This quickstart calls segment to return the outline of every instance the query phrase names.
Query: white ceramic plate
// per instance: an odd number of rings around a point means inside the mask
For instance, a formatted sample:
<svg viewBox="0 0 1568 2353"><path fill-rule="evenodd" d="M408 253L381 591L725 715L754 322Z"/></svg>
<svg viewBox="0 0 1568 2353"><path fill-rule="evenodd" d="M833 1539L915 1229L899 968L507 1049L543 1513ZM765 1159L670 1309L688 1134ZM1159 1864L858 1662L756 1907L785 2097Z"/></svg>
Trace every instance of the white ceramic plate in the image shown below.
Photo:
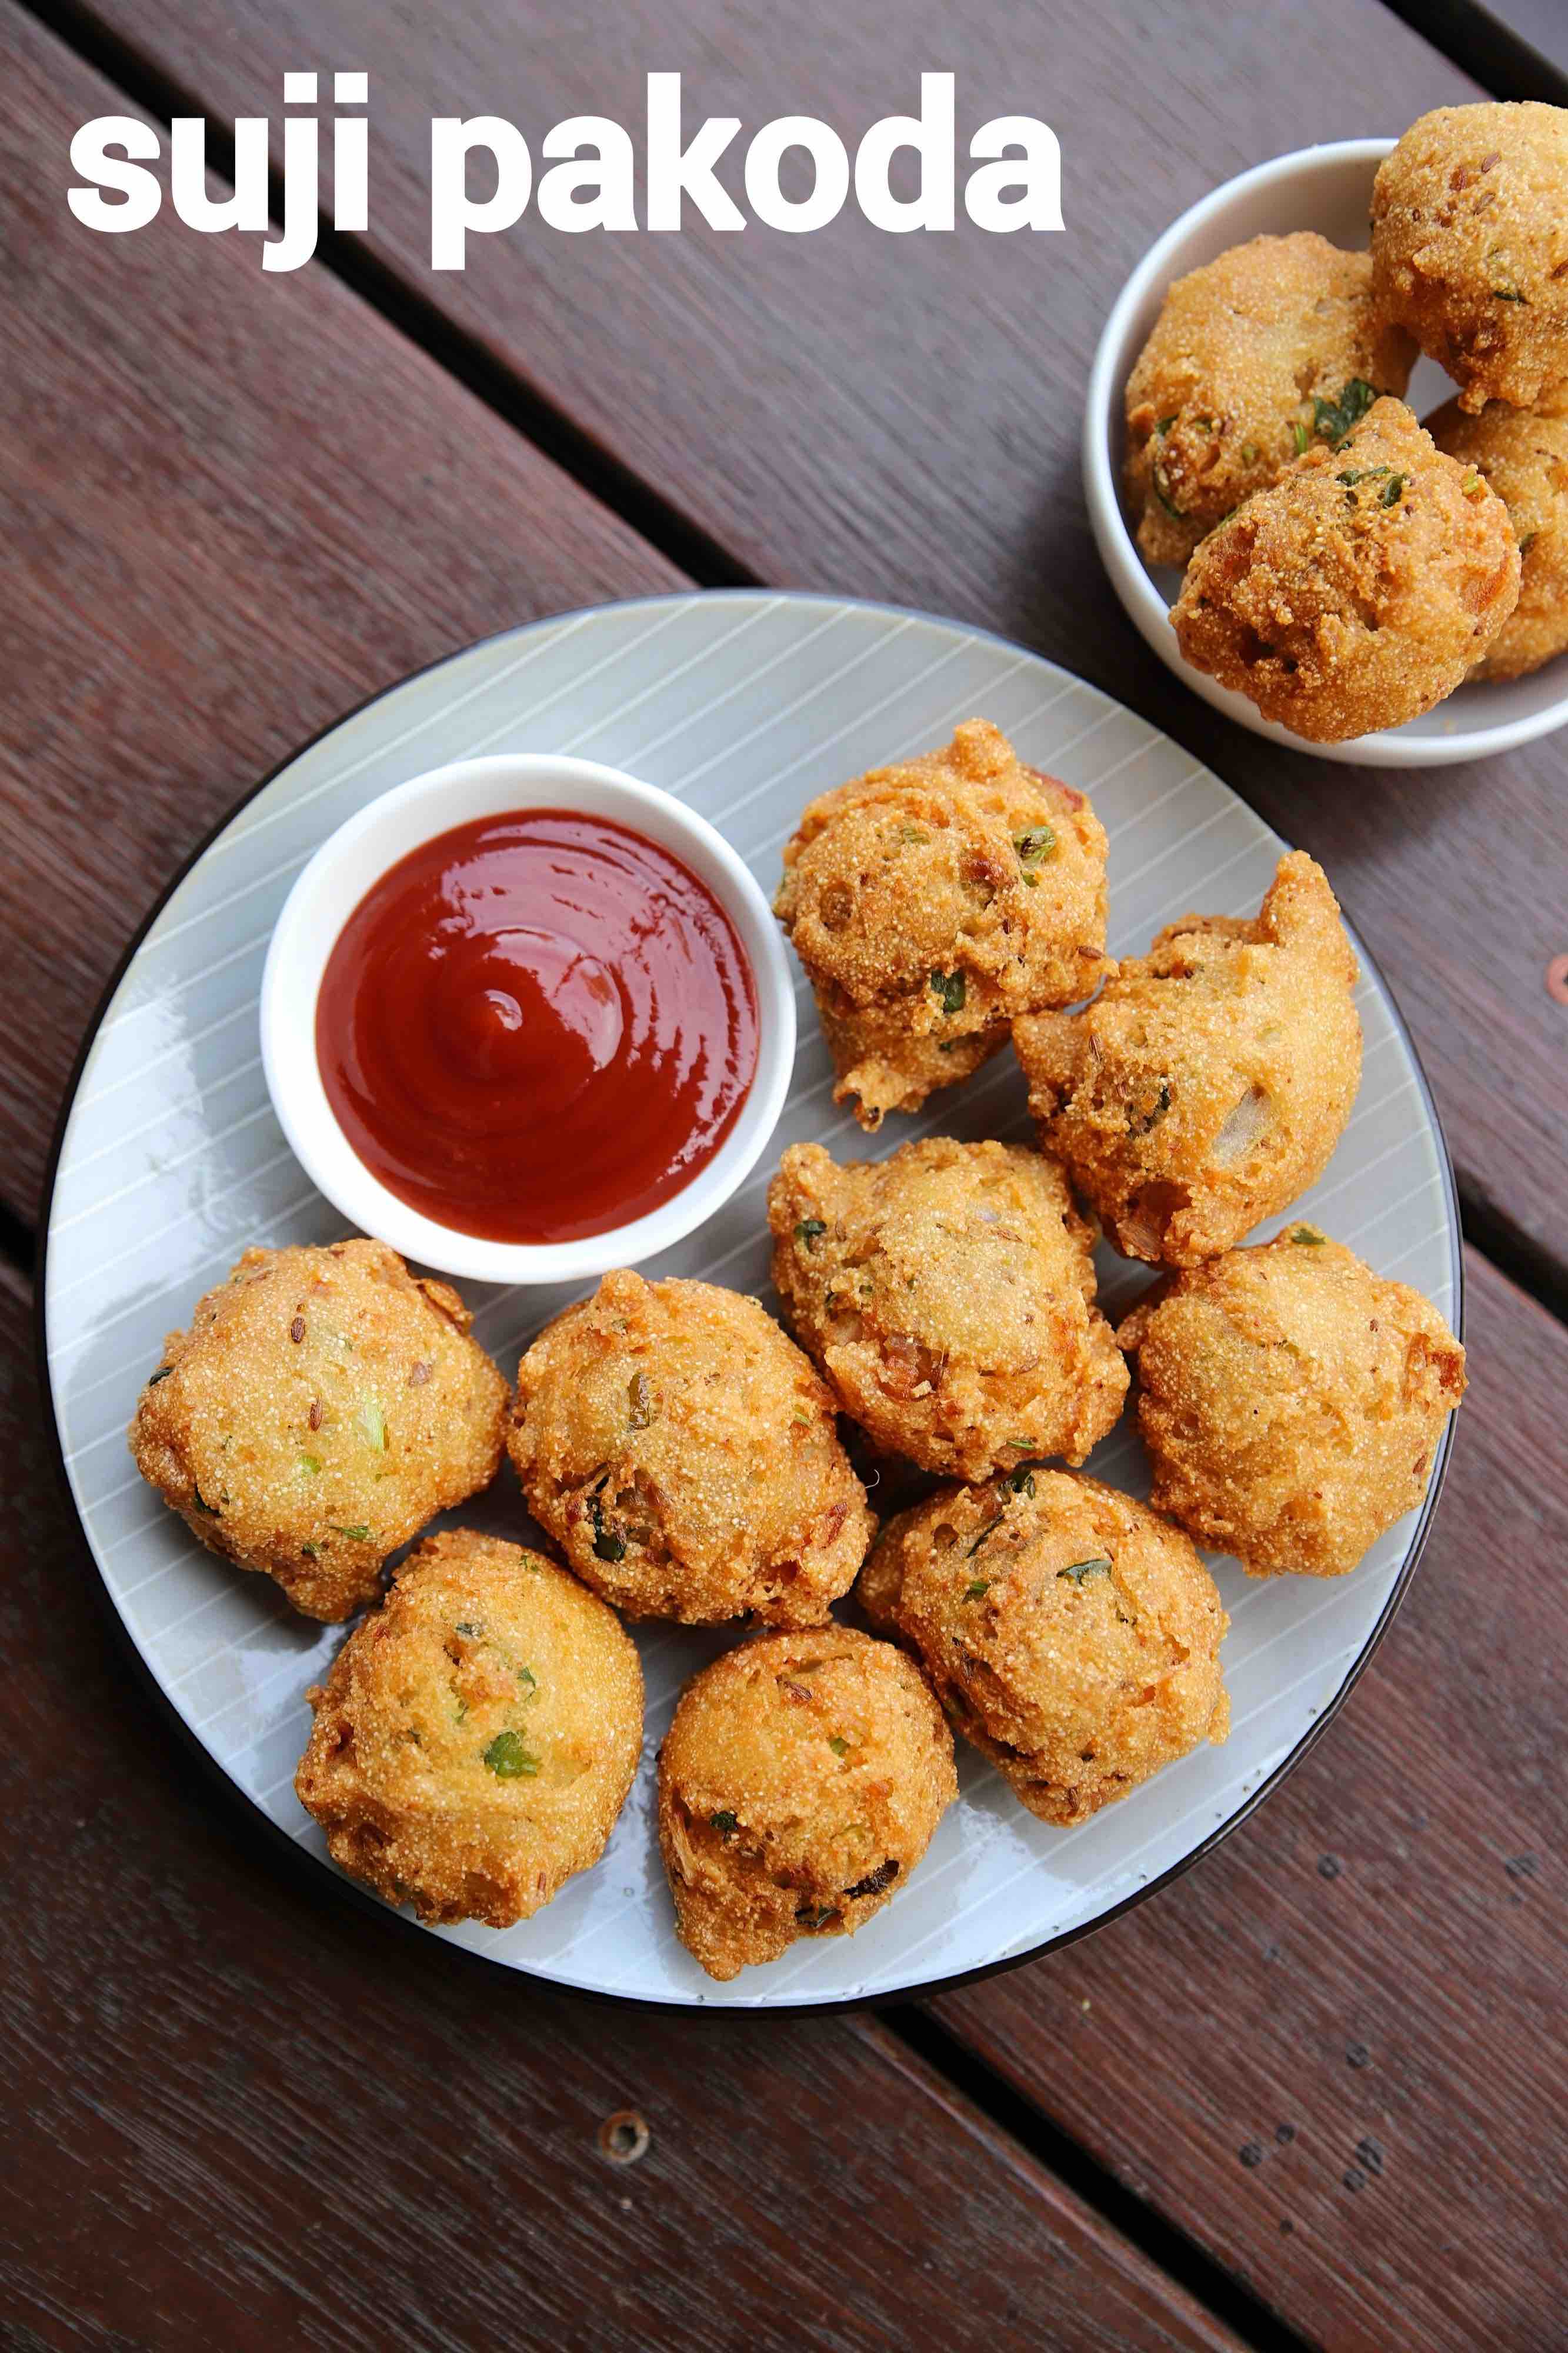
<svg viewBox="0 0 1568 2353"><path fill-rule="evenodd" d="M469 649L381 696L289 761L205 847L138 941L86 1051L58 1143L42 1284L48 1386L71 1492L104 1583L138 1652L190 1734L280 1833L331 1865L290 1784L310 1721L304 1696L342 1637L293 1615L265 1578L237 1573L200 1549L134 1473L123 1433L163 1337L249 1242L324 1241L340 1229L289 1151L268 1105L258 1052L257 993L270 926L302 861L352 810L417 770L499 748L583 753L678 792L721 828L771 892L783 844L807 797L870 765L932 744L976 712L1009 731L1026 758L1089 792L1110 837L1110 947L1128 953L1182 912L1255 912L1282 845L1226 786L1138 717L1048 662L988 635L884 607L748 592L646 599L547 621ZM644 1763L605 1859L536 1917L504 1933L471 1926L434 1932L497 1963L600 1994L681 2005L796 2007L892 1997L1016 1960L1093 1926L1181 1867L1246 1813L1332 1710L1384 1627L1417 1553L1447 1452L1427 1501L1343 1580L1249 1583L1231 1563L1215 1570L1233 1621L1224 1653L1235 1718L1229 1744L1194 1755L1078 1830L1057 1831L1026 1816L989 1766L962 1746L961 1795L909 1886L856 1937L813 1940L720 1988L678 1945L652 1831L653 1757L680 1683L722 1638L639 1629L649 1696ZM1331 1169L1299 1208L1458 1320L1459 1238L1447 1155L1408 1037L1363 950L1365 1072L1358 1105ZM716 1219L650 1267L768 1294L763 1197L777 1148L819 1138L839 1155L885 1152L914 1134L1026 1134L1023 1086L1011 1057L870 1141L832 1105L829 1062L802 982L802 1046L773 1149ZM480 1336L510 1372L522 1342L567 1293L468 1290ZM1090 1461L1095 1474L1143 1493L1141 1452L1126 1425ZM458 1516L520 1533L521 1501L508 1468L489 1498ZM1148 1278L1102 1250L1106 1304L1115 1314Z"/></svg>
<svg viewBox="0 0 1568 2353"><path fill-rule="evenodd" d="M1250 237L1311 228L1345 249L1366 248L1372 186L1378 164L1395 142L1384 139L1326 144L1279 157L1227 181L1178 218L1145 256L1122 290L1101 333L1087 391L1083 447L1085 492L1097 544L1119 598L1146 641L1172 671L1209 702L1254 733L1317 758L1365 766L1432 766L1494 755L1562 727L1568 720L1568 654L1518 681L1463 685L1429 712L1399 727L1338 744L1311 744L1263 718L1252 702L1193 668L1183 657L1167 615L1182 586L1179 572L1145 565L1121 504L1121 483L1125 448L1123 387L1173 280ZM1437 364L1424 357L1417 362L1405 398L1423 420L1458 389Z"/></svg>

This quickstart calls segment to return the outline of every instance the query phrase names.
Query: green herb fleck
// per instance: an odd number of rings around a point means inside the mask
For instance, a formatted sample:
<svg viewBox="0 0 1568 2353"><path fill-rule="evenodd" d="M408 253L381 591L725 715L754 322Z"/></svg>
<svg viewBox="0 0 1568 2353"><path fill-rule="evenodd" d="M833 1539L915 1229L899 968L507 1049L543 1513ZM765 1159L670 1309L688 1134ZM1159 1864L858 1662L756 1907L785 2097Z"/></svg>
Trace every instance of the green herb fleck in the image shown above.
<svg viewBox="0 0 1568 2353"><path fill-rule="evenodd" d="M826 1231L826 1221L812 1218L801 1220L795 1227L794 1233L795 1241L808 1250L814 1250L819 1237Z"/></svg>
<svg viewBox="0 0 1568 2353"><path fill-rule="evenodd" d="M1296 456L1304 455L1310 445L1310 437L1307 427L1298 419L1291 425Z"/></svg>
<svg viewBox="0 0 1568 2353"><path fill-rule="evenodd" d="M321 1459L311 1453L301 1452L298 1458L298 1467L301 1472L310 1475L319 1474L321 1469Z"/></svg>
<svg viewBox="0 0 1568 2353"><path fill-rule="evenodd" d="M905 823L899 828L899 839L905 842L919 845L929 844L931 839L930 832L914 824Z"/></svg>
<svg viewBox="0 0 1568 2353"><path fill-rule="evenodd" d="M1009 1476L1009 1485L1015 1494L1024 1493L1033 1498L1037 1492L1034 1466L1029 1461L1017 1465Z"/></svg>
<svg viewBox="0 0 1568 2353"><path fill-rule="evenodd" d="M738 1819L732 1810L721 1810L710 1815L710 1827L727 1838L738 1831Z"/></svg>
<svg viewBox="0 0 1568 2353"><path fill-rule="evenodd" d="M145 1386L152 1387L169 1377L174 1369L172 1366L165 1365L157 1369L150 1378Z"/></svg>
<svg viewBox="0 0 1568 2353"><path fill-rule="evenodd" d="M538 1685L537 1681L531 1669L525 1665L518 1670L518 1681L524 1689L529 1701L535 1698L538 1693Z"/></svg>
<svg viewBox="0 0 1568 2353"><path fill-rule="evenodd" d="M1290 1239L1293 1243L1305 1246L1323 1246L1326 1238L1320 1232L1306 1225L1300 1225L1291 1230Z"/></svg>
<svg viewBox="0 0 1568 2353"><path fill-rule="evenodd" d="M1399 502L1409 479L1405 474L1396 473L1391 476L1381 495L1379 503L1384 508L1391 508Z"/></svg>
<svg viewBox="0 0 1568 2353"><path fill-rule="evenodd" d="M1510 302L1529 305L1529 298L1521 291L1516 288L1494 287L1490 290L1494 298Z"/></svg>
<svg viewBox="0 0 1568 2353"><path fill-rule="evenodd" d="M950 1016L962 1011L965 1004L966 987L965 977L962 970L945 974L934 971L930 976L930 987L940 1001L943 1013Z"/></svg>
<svg viewBox="0 0 1568 2353"><path fill-rule="evenodd" d="M202 1494L198 1486L193 1479L193 1492L195 1507L205 1514L215 1517L221 1516L217 1507L207 1503Z"/></svg>
<svg viewBox="0 0 1568 2353"><path fill-rule="evenodd" d="M357 1417L359 1427L368 1444L374 1451L384 1451L387 1443L386 1425L384 1416L376 1399L368 1393L363 1393L360 1400Z"/></svg>
<svg viewBox="0 0 1568 2353"><path fill-rule="evenodd" d="M1058 1579L1069 1580L1081 1587L1088 1577L1100 1575L1110 1576L1111 1565L1107 1556L1094 1556L1070 1565L1056 1572Z"/></svg>
<svg viewBox="0 0 1568 2353"><path fill-rule="evenodd" d="M1026 866L1051 859L1058 848L1058 835L1050 825L1043 823L1027 829L1014 839L1014 848L1020 860Z"/></svg>
<svg viewBox="0 0 1568 2353"><path fill-rule="evenodd" d="M477 1622L461 1622L455 1627L455 1632L459 1636L470 1639L479 1639L482 1633L482 1628Z"/></svg>
<svg viewBox="0 0 1568 2353"><path fill-rule="evenodd" d="M1164 438L1178 420L1179 411L1158 420L1155 429L1159 437Z"/></svg>
<svg viewBox="0 0 1568 2353"><path fill-rule="evenodd" d="M1168 487L1160 468L1156 465L1152 473L1152 484L1158 502L1173 520L1185 520L1184 512L1170 496Z"/></svg>
<svg viewBox="0 0 1568 2353"><path fill-rule="evenodd" d="M498 1733L483 1752L483 1763L500 1778L529 1778L538 1775L541 1760L524 1748L520 1734L509 1728Z"/></svg>
<svg viewBox="0 0 1568 2353"><path fill-rule="evenodd" d="M1472 470L1467 476L1461 486L1462 494L1468 499L1474 499L1483 495L1486 486L1484 479L1479 470Z"/></svg>
<svg viewBox="0 0 1568 2353"><path fill-rule="evenodd" d="M988 1592L990 1588L991 1579L975 1579L966 1587L964 1599L968 1600L977 1599Z"/></svg>
<svg viewBox="0 0 1568 2353"><path fill-rule="evenodd" d="M1343 387L1337 403L1313 396L1313 432L1335 449L1342 445L1379 397L1376 388L1362 377L1352 377Z"/></svg>
<svg viewBox="0 0 1568 2353"><path fill-rule="evenodd" d="M319 1547L311 1543L306 1543L300 1547L302 1556L311 1559L319 1558Z"/></svg>
<svg viewBox="0 0 1568 2353"><path fill-rule="evenodd" d="M981 1548L996 1527L1001 1525L1004 1514L1000 1513L991 1519L982 1530L973 1544L968 1548L964 1557L972 1558Z"/></svg>
<svg viewBox="0 0 1568 2353"><path fill-rule="evenodd" d="M369 1527L364 1525L336 1526L333 1532L346 1540L353 1542L370 1542L371 1533Z"/></svg>
<svg viewBox="0 0 1568 2353"><path fill-rule="evenodd" d="M849 1745L847 1739L839 1736L832 1736L828 1743L830 1748L838 1756L842 1757L847 1754Z"/></svg>
<svg viewBox="0 0 1568 2353"><path fill-rule="evenodd" d="M1256 446L1248 440L1241 445L1240 456L1243 463L1248 466L1257 464L1259 453Z"/></svg>

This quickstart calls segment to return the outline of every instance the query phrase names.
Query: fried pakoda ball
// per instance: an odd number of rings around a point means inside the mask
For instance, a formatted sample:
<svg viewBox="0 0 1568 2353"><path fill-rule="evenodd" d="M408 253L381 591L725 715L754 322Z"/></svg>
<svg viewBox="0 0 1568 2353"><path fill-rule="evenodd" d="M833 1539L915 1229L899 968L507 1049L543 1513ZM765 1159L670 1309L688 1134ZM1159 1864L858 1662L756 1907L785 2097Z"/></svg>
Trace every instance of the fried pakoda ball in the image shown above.
<svg viewBox="0 0 1568 2353"><path fill-rule="evenodd" d="M1471 470L1441 452L1403 403L1385 398L1336 447L1318 446L1210 533L1194 555L1171 617L1185 659L1249 699L1264 716L1311 742L1338 742L1404 723L1434 707L1489 653L1518 600L1521 560L1506 506Z"/></svg>
<svg viewBox="0 0 1568 2353"><path fill-rule="evenodd" d="M856 1591L869 1618L914 1651L953 1725L995 1763L1028 1811L1061 1826L1079 1822L1205 1741L1223 1742L1230 1722L1218 1651L1229 1621L1210 1574L1185 1535L1127 1496L1085 1476L1026 1466L992 1486L948 1488L884 1525Z"/></svg>
<svg viewBox="0 0 1568 2353"><path fill-rule="evenodd" d="M322 1684L309 1693L315 1723L294 1783L301 1803L325 1831L331 1858L392 1904L410 1903L426 1923L476 1919L503 1928L538 1910L601 1855L632 1783L640 1753L644 1692L637 1651L610 1609L542 1555L468 1530L433 1535L401 1568L383 1607L353 1630Z"/></svg>
<svg viewBox="0 0 1568 2353"><path fill-rule="evenodd" d="M758 1636L719 1658L687 1683L659 1754L658 1837L682 1941L710 1977L729 1980L744 1966L776 1959L802 1936L853 1934L906 1883L957 1791L952 1741L942 1712L917 1667L893 1645L832 1624L817 1632Z"/></svg>
<svg viewBox="0 0 1568 2353"><path fill-rule="evenodd" d="M1283 855L1257 919L1187 916L1159 933L1147 957L1125 960L1093 1004L1078 1014L1045 1016L1016 1024L1014 1034L1045 1150L1060 1159L1124 1256L1182 1266L1219 1255L1261 1219L1284 1208L1323 1172L1342 1134L1359 1086L1363 1039L1352 994L1360 971L1325 874L1305 852Z"/></svg>
<svg viewBox="0 0 1568 2353"><path fill-rule="evenodd" d="M1140 1427L1156 1472L1152 1501L1205 1546L1234 1555L1252 1577L1293 1573L1327 1577L1349 1572L1386 1529L1423 1500L1445 1422L1465 1392L1465 1353L1438 1312L1410 1286L1379 1278L1362 1260L1310 1225L1295 1223L1268 1244L1235 1250L1179 1278L1163 1296L1133 1311L1119 1335L1138 1361Z"/></svg>
<svg viewBox="0 0 1568 2353"><path fill-rule="evenodd" d="M1373 298L1371 257L1337 248L1312 231L1280 237L1258 237L1175 281L1126 385L1126 492L1139 514L1138 544L1151 564L1184 566L1201 538L1253 491L1268 487L1315 438L1337 438L1338 420L1381 393L1404 394L1416 353L1412 338L1384 320Z"/></svg>
<svg viewBox="0 0 1568 2353"><path fill-rule="evenodd" d="M825 1373L845 1410L877 1444L945 1475L973 1479L1023 1456L1060 1455L1079 1463L1117 1419L1128 1385L1127 1370L1096 1301L1090 1229L1078 1215L1062 1169L1028 1147L933 1139L907 1144L883 1163L836 1166L819 1145L787 1148L768 1195L774 1283L797 1335Z"/></svg>
<svg viewBox="0 0 1568 2353"><path fill-rule="evenodd" d="M671 1279L652 1285L633 1271L616 1271L543 1331L522 1358L508 1446L531 1512L562 1546L576 1573L626 1614L710 1625L743 1616L783 1627L816 1626L852 1582L875 1528L863 1490L837 1438L835 1400L808 1359L754 1300L709 1283Z"/></svg>
<svg viewBox="0 0 1568 2353"><path fill-rule="evenodd" d="M1520 601L1489 651L1469 673L1475 680L1501 681L1527 675L1568 648L1568 408L1557 416L1515 409L1491 402L1477 416L1468 416L1452 401L1426 420L1436 446L1467 468L1466 493L1475 497L1474 478L1482 478L1505 502L1521 554Z"/></svg>
<svg viewBox="0 0 1568 2353"><path fill-rule="evenodd" d="M355 1239L331 1245L247 1250L226 1280L198 1301L188 1330L167 1335L160 1366L143 1388L128 1438L139 1471L209 1549L241 1567L271 1576L300 1612L325 1620L342 1620L376 1594L384 1560L436 1515L489 1484L500 1462L509 1389L503 1377L469 1333L471 1315L447 1283L413 1277L395 1251L376 1240Z"/></svg>
<svg viewBox="0 0 1568 2353"><path fill-rule="evenodd" d="M935 1088L967 1074L1005 1041L1006 1021L1016 1013L1069 1004L1090 992L1102 968L1106 915L1106 835L1082 795L1024 765L999 729L978 718L959 726L949 747L874 771L811 802L784 853L784 875L773 905L813 984L838 1078L834 1100L852 1103L862 1127L875 1129L887 1110L914 1111Z"/></svg>
<svg viewBox="0 0 1568 2353"><path fill-rule="evenodd" d="M1389 318L1408 330L1460 386L1460 407L1477 413L1489 398L1528 407L1568 395L1568 110L1531 101L1440 108L1418 119L1378 168L1372 205L1372 254L1375 293Z"/></svg>

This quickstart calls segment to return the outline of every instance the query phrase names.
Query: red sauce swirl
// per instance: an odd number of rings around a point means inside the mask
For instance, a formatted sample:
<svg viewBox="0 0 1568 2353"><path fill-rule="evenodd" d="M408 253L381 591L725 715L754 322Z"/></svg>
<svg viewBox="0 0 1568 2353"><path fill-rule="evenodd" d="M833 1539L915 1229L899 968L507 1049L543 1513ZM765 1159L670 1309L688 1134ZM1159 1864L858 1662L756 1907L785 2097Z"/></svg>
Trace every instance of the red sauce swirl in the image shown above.
<svg viewBox="0 0 1568 2353"><path fill-rule="evenodd" d="M454 828L410 853L375 883L345 923L328 960L316 1003L316 1052L329 1102L355 1154L392 1193L435 1221L480 1238L515 1243L560 1242L600 1233L652 1210L689 1182L728 1135L757 1068L757 1009L752 971L729 917L709 889L679 859L626 827L560 810L532 810L488 818Z"/></svg>

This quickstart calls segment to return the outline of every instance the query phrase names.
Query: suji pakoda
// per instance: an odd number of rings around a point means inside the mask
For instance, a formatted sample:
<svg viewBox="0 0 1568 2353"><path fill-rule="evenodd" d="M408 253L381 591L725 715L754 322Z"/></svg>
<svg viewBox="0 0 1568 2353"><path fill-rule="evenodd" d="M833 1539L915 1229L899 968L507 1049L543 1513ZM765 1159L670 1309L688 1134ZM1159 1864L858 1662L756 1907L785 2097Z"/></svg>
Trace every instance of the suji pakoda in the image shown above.
<svg viewBox="0 0 1568 2353"><path fill-rule="evenodd" d="M1325 875L1306 853L1286 853L1255 919L1187 916L1158 934L1147 956L1123 961L1093 1004L1075 1015L1047 1015L1016 1024L1015 1037L1045 1150L1059 1158L1124 1255L1172 1265L1190 1264L1226 1250L1261 1219L1287 1207L1323 1171L1343 1130L1359 1085L1362 1042L1353 994L1359 968Z"/></svg>
<svg viewBox="0 0 1568 2353"><path fill-rule="evenodd" d="M1408 1285L1381 1278L1351 1251L1306 1222L1293 1222L1268 1244L1236 1250L1179 1276L1164 1294L1133 1311L1118 1335L1138 1364L1138 1421L1154 1469L1153 1503L1205 1546L1235 1556L1250 1575L1341 1576L1355 1567L1380 1535L1424 1498L1445 1422L1465 1392L1464 1351L1436 1308Z"/></svg>
<svg viewBox="0 0 1568 2353"><path fill-rule="evenodd" d="M342 1620L376 1594L384 1560L440 1511L465 1501L493 1480L500 1455L509 1387L469 1332L470 1317L458 1293L442 1282L415 1278L389 1246L357 1238L331 1245L247 1250L224 1282L197 1302L188 1328L167 1336L161 1364L142 1392L129 1440L139 1470L207 1548L242 1567L272 1576L298 1610L323 1620Z"/></svg>
<svg viewBox="0 0 1568 2353"><path fill-rule="evenodd" d="M1007 1020L1020 1012L1070 1004L1091 991L1102 967L1106 915L1106 835L1083 795L1024 764L1000 730L978 718L959 726L950 746L868 773L810 803L784 853L784 872L774 907L813 984L837 1077L835 1100L851 1103L862 1126L874 1130L888 1110L915 1111L933 1090L968 1075L1005 1042Z"/></svg>
<svg viewBox="0 0 1568 2353"><path fill-rule="evenodd" d="M906 1884L957 1789L952 1745L945 1720L919 1669L895 1647L847 1628L831 1625L816 1632L759 1636L720 1657L693 1678L682 1694L658 1758L659 1840L682 1940L710 1977L730 1979L744 1966L774 1960L800 1938L853 1934Z"/></svg>

